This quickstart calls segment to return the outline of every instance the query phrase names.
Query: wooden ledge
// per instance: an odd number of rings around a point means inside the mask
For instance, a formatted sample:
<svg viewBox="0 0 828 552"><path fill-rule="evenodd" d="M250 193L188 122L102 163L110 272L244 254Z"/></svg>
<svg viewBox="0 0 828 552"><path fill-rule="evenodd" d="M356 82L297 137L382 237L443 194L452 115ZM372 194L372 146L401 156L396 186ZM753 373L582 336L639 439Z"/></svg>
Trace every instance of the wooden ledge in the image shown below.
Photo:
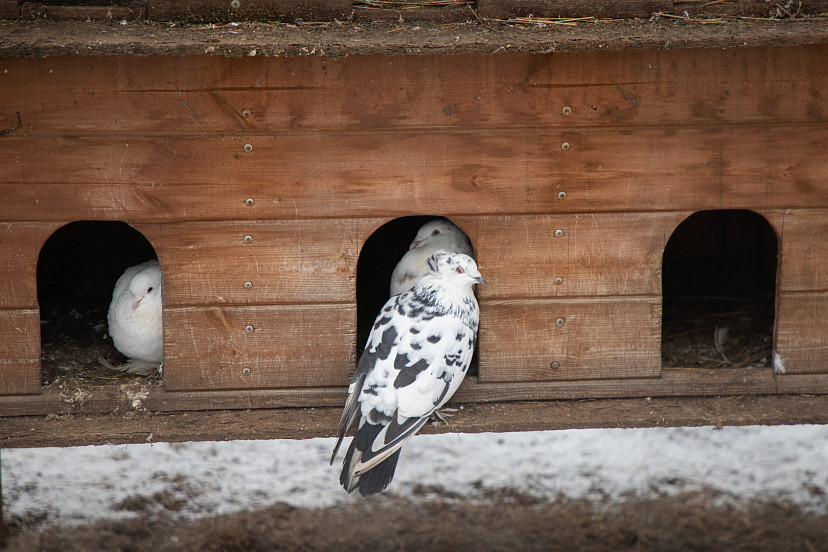
<svg viewBox="0 0 828 552"><path fill-rule="evenodd" d="M610 399L480 404L465 405L460 413L449 419L449 425L427 425L422 433L469 433L588 428L709 426L717 428L728 425L828 424L828 397L811 395ZM82 414L16 417L3 419L0 448L8 448L215 440L278 439L297 439L333 436L340 414L340 408L286 408L277 409L159 413L129 411L110 414Z"/></svg>
<svg viewBox="0 0 828 552"><path fill-rule="evenodd" d="M544 53L574 51L609 51L635 49L717 48L774 45L798 45L828 42L828 27L825 16L791 20L768 20L738 19L706 24L673 19L592 21L569 26L556 25L538 26L469 21L445 24L411 21L388 21L306 24L256 23L188 25L158 23L54 21L41 20L27 21L14 20L0 21L0 56L115 55L139 55L301 56L312 55L333 57L370 54L387 55L437 53L442 54L490 54L508 52Z"/></svg>

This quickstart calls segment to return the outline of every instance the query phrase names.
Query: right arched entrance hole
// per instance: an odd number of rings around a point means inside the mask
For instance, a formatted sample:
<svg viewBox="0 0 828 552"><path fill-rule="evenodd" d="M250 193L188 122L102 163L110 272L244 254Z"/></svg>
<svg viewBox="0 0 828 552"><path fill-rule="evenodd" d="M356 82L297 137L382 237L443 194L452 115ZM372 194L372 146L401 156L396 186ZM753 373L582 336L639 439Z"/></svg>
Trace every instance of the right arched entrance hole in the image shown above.
<svg viewBox="0 0 828 552"><path fill-rule="evenodd" d="M777 235L764 217L750 210L714 210L694 213L676 228L665 247L662 277L663 307L662 332L662 362L664 367L722 368L727 367L770 367L773 342L778 243Z"/></svg>

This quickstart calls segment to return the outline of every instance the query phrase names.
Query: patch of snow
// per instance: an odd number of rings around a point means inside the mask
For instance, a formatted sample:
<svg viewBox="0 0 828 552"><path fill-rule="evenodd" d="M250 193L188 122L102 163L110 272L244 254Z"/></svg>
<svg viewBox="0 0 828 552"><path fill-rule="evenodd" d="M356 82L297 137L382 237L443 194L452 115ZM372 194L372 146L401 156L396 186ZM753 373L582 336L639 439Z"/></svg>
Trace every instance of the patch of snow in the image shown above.
<svg viewBox="0 0 828 552"><path fill-rule="evenodd" d="M791 500L811 510L826 511L828 503L828 426L727 427L719 431L709 428L596 429L492 434L450 434L417 436L404 447L394 480L387 492L410 497L418 485L476 499L486 490L509 487L546 499L560 495L604 501L621 500L629 496L658 496L711 487L738 499L761 498ZM163 493L181 507L172 514L193 518L257 508L280 502L300 507L324 507L361 499L345 493L338 482L342 454L332 466L328 465L334 439L207 442L3 450L1 455L5 515L18 516L45 513L50 524L75 524L135 515L117 506L128 499L147 497L157 507Z"/></svg>

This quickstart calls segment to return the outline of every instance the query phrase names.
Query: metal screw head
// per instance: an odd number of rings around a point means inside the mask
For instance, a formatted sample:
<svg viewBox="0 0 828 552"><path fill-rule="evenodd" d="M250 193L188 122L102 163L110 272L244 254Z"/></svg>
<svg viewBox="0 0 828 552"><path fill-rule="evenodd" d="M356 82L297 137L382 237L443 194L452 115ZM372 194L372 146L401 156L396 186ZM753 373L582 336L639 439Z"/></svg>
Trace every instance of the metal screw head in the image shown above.
<svg viewBox="0 0 828 552"><path fill-rule="evenodd" d="M563 200L566 199L567 195L568 194L564 191L559 191L561 192L558 192L557 196L559 200Z"/></svg>
<svg viewBox="0 0 828 552"><path fill-rule="evenodd" d="M246 244L250 244L254 242L254 238L250 235L245 235L243 238L243 242Z"/></svg>
<svg viewBox="0 0 828 552"><path fill-rule="evenodd" d="M242 369L242 375L245 376L249 376L251 375L251 371L249 368L246 368Z"/></svg>
<svg viewBox="0 0 828 552"><path fill-rule="evenodd" d="M556 229L554 233L555 237L559 237L557 238L563 237L564 233L565 232L561 229Z"/></svg>
<svg viewBox="0 0 828 552"><path fill-rule="evenodd" d="M561 145L561 149L564 151L568 151L571 147L570 143L568 142L563 142Z"/></svg>
<svg viewBox="0 0 828 552"><path fill-rule="evenodd" d="M244 281L243 287L248 290L252 289L253 285L254 284L250 281L246 281L245 283Z"/></svg>
<svg viewBox="0 0 828 552"><path fill-rule="evenodd" d="M243 146L243 150L248 153L252 152L253 150L253 145L248 143Z"/></svg>
<svg viewBox="0 0 828 552"><path fill-rule="evenodd" d="M253 206L255 204L255 200L252 198L246 198L245 201L245 205L249 206Z"/></svg>
<svg viewBox="0 0 828 552"><path fill-rule="evenodd" d="M563 281L561 277L555 277L554 279L554 283L557 285L561 285Z"/></svg>
<svg viewBox="0 0 828 552"><path fill-rule="evenodd" d="M551 369L556 370L560 368L560 363L557 361L553 361L552 363L551 361L550 367Z"/></svg>
<svg viewBox="0 0 828 552"><path fill-rule="evenodd" d="M251 116L251 111L248 109L244 109L241 113L241 115L245 118L247 118Z"/></svg>
<svg viewBox="0 0 828 552"><path fill-rule="evenodd" d="M562 111L563 115L567 116L571 114L572 110L571 107L567 106L562 107Z"/></svg>
<svg viewBox="0 0 828 552"><path fill-rule="evenodd" d="M564 323L564 319L562 318L557 318L555 322L556 326L560 327L563 326Z"/></svg>
<svg viewBox="0 0 828 552"><path fill-rule="evenodd" d="M245 327L245 332L249 334L252 333L254 329L252 325L248 325L246 326Z"/></svg>

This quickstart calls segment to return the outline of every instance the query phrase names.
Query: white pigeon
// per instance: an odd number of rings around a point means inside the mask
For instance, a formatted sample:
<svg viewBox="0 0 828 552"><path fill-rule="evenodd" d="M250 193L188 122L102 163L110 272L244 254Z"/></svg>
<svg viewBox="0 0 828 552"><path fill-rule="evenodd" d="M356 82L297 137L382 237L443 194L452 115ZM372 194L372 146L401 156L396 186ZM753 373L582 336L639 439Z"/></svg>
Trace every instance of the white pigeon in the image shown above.
<svg viewBox="0 0 828 552"><path fill-rule="evenodd" d="M472 258L464 254L438 250L427 261L429 272L418 281L413 289L391 297L378 315L356 369L338 428L338 439L331 458L332 465L347 430L360 412L361 416L357 432L346 454L340 480L348 493L357 488L364 497L381 491L392 481L401 448L428 421L432 414L449 400L462 382L473 356L479 321L479 307L473 291L473 284L486 283Z"/></svg>
<svg viewBox="0 0 828 552"><path fill-rule="evenodd" d="M474 258L470 240L462 230L448 220L442 219L435 219L422 226L418 231L408 250L398 263L392 274L390 288L390 295L393 296L408 290L412 288L420 278L428 272L427 260L439 249L454 253L462 253L470 257Z"/></svg>
<svg viewBox="0 0 828 552"><path fill-rule="evenodd" d="M162 291L162 272L158 260L151 260L129 268L117 279L108 313L109 334L112 338L115 348L131 360L122 366L114 366L102 360L105 366L121 371L148 376L158 372L163 360Z"/></svg>

